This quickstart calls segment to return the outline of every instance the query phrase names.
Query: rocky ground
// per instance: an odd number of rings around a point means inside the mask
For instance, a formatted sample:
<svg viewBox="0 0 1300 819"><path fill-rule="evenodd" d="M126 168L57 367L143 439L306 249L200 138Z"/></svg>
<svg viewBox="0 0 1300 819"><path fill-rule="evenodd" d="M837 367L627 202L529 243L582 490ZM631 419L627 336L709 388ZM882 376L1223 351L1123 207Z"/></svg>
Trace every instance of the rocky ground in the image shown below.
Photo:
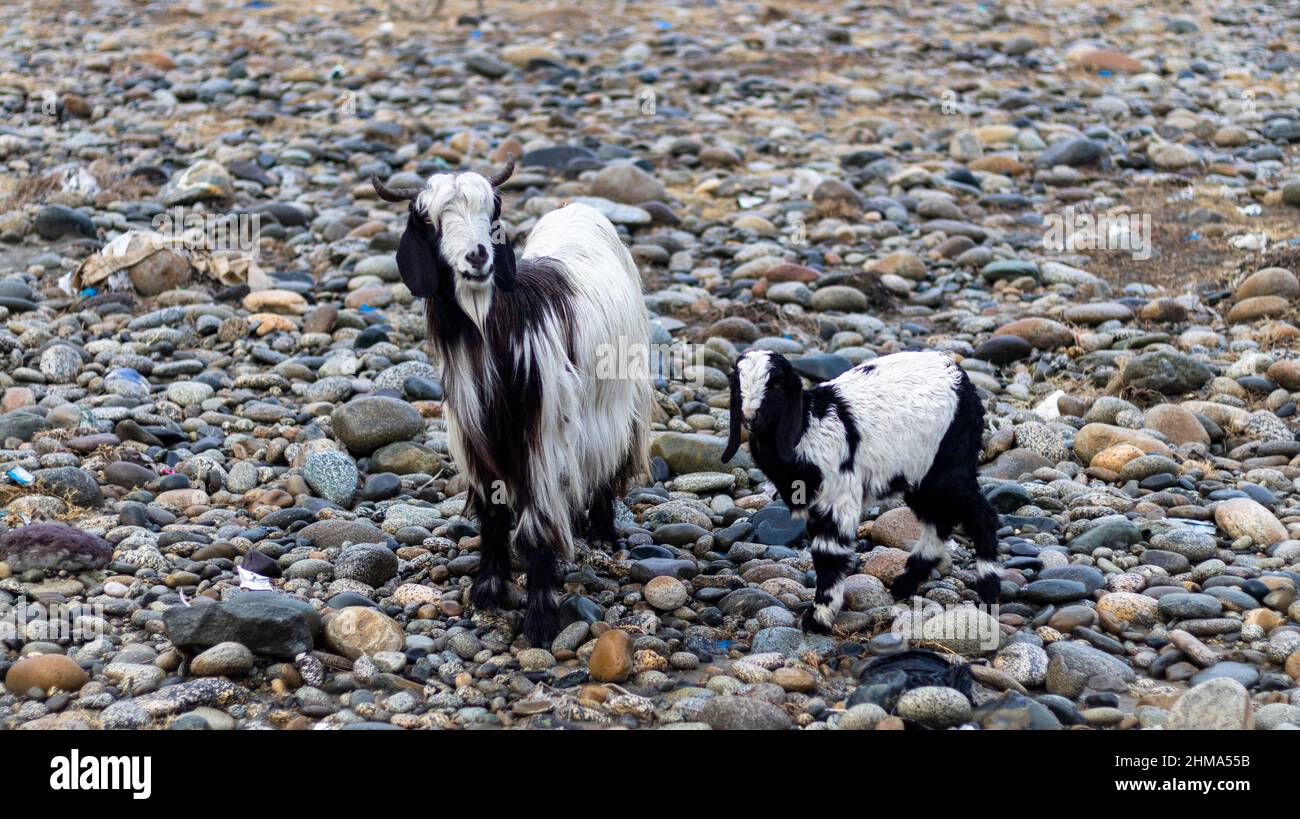
<svg viewBox="0 0 1300 819"><path fill-rule="evenodd" d="M488 3L485 21L456 0L436 19L429 3L242 3L26 3L0 32L0 355L0 453L7 532L0 537L0 727L160 728L801 727L810 729L1300 727L1300 442L1297 438L1300 88L1297 2L978 3ZM440 387L423 348L423 314L399 280L393 254L406 216L373 196L369 174L407 186L438 170L492 167L510 152L522 156L502 215L520 239L540 215L572 199L592 202L620 226L642 271L656 342L688 365L658 374L653 477L620 505L618 550L587 549L565 570L564 630L549 647L522 643L519 607L495 615L466 610L479 544L447 446ZM834 637L810 638L793 628L813 589L801 531L755 469L719 463L727 429L725 370L747 346L787 353L814 381L890 351L934 348L954 355L979 387L989 415L982 484L1002 514L1003 605L993 613L973 607L971 554L962 535L923 598L896 604L889 591L917 528L896 501L871 510L860 527L860 557ZM255 266L227 248L161 244L146 232L168 214L259 220ZM1125 249L1123 228L1103 231L1103 247L1044 245L1052 221L1070 212L1148 217L1146 251Z"/></svg>

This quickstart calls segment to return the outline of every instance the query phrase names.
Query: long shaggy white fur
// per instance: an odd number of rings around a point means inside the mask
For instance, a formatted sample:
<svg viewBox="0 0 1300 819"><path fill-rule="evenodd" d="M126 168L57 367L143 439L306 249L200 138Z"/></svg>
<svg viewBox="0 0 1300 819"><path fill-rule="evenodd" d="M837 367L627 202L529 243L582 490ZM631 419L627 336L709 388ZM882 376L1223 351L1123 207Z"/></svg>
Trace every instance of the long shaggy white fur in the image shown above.
<svg viewBox="0 0 1300 819"><path fill-rule="evenodd" d="M606 372L607 361L649 360L649 329L638 270L610 221L589 205L572 204L544 215L534 226L518 260L499 222L500 202L496 189L509 170L490 181L475 173L434 175L420 190L375 188L388 201L411 200L409 221L398 251L399 271L412 292L426 298L431 345L445 387L449 450L466 478L483 537L480 569L469 597L477 608L499 608L510 573L510 545L514 545L528 572L528 602L524 634L535 646L547 643L559 627L556 614L557 556L573 558L573 525L585 512L596 537L613 537L615 493L648 471L649 415L653 397L647 368Z"/></svg>
<svg viewBox="0 0 1300 819"><path fill-rule="evenodd" d="M600 357L612 349L628 355L644 354L650 339L637 267L609 221L596 209L576 202L546 214L534 225L520 257L525 260L545 257L561 263L573 291L573 313L580 318L573 328L575 361L569 362L564 333L554 316L537 331L525 333L515 344L516 365L537 367L542 384L541 407L535 409L541 428L541 448L530 461L530 488L537 503L521 510L515 538L532 534L561 540L556 545L565 557L573 557L570 526L558 526L551 532L535 517L536 510L573 515L583 512L594 488L590 482L603 480L620 469L628 452L638 453L637 474L648 473L649 408L654 394L647 378L607 378L597 371ZM454 423L449 423L449 449L457 463L471 463L463 456L465 444L458 425L477 422L472 411L458 413ZM454 378L463 388L453 403L470 409L478 403L473 393L482 387L469 378ZM491 362L462 362L456 368L481 373ZM482 476L468 475L470 481L479 484ZM492 208L490 199L478 207Z"/></svg>

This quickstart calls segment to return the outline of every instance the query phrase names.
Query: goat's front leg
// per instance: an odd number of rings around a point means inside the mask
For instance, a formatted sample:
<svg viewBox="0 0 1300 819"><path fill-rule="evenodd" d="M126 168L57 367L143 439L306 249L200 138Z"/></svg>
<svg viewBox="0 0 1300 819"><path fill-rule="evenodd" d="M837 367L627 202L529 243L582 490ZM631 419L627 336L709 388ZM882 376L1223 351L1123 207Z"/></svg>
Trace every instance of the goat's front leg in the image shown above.
<svg viewBox="0 0 1300 819"><path fill-rule="evenodd" d="M519 512L519 526L515 535L515 542L527 572L527 607L524 624L524 636L533 647L549 647L559 630L559 621L556 594L560 579L557 552L561 550L571 551L571 538L568 522L560 523L533 508L525 507Z"/></svg>
<svg viewBox="0 0 1300 819"><path fill-rule="evenodd" d="M615 525L615 514L614 510L615 496L613 489L606 484L594 493L588 514L585 532L589 545L608 544L612 546L619 539Z"/></svg>
<svg viewBox="0 0 1300 819"><path fill-rule="evenodd" d="M803 630L818 633L828 633L843 605L845 580L856 559L856 533L860 504L851 502L834 509L822 500L808 507L808 532L811 538L811 550L816 578L816 588L813 607L805 612L802 622Z"/></svg>
<svg viewBox="0 0 1300 819"><path fill-rule="evenodd" d="M509 506L504 503L497 503L476 491L471 491L471 502L479 517L481 542L479 570L470 592L470 601L478 610L490 610L499 608L504 600L511 573L511 564L509 538L512 516Z"/></svg>

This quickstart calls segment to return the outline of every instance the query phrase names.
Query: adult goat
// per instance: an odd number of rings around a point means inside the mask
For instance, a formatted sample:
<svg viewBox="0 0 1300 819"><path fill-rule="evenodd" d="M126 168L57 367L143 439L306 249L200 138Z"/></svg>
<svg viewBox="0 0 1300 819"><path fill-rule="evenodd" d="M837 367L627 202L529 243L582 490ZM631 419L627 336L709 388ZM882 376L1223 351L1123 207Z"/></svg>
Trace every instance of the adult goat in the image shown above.
<svg viewBox="0 0 1300 819"><path fill-rule="evenodd" d="M399 273L412 294L425 299L430 343L444 389L450 452L469 484L469 505L481 523L481 563L469 597L476 609L494 609L502 605L511 575L511 544L516 548L528 578L524 635L533 646L547 645L558 630L558 558L573 559L573 525L585 509L593 539L614 540L614 501L631 480L648 472L647 445L652 393L646 366L608 368L608 361L649 361L649 332L638 270L610 221L594 208L572 203L538 219L518 260L500 224L501 201L497 188L513 173L513 158L503 172L490 178L472 172L436 174L421 188L391 189L372 179L376 192L388 202L409 201L409 217L397 254Z"/></svg>

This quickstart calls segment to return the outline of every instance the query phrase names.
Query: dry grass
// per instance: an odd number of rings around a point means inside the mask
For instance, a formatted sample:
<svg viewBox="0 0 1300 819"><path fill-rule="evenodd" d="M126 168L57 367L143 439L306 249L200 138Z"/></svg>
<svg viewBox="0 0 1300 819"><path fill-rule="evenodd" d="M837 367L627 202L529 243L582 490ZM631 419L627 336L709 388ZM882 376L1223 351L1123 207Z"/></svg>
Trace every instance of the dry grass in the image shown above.
<svg viewBox="0 0 1300 819"><path fill-rule="evenodd" d="M1300 261L1300 248L1288 245L1271 248L1261 255L1230 247L1229 237L1246 233L1265 233L1271 242L1285 241L1295 230L1294 213L1281 206L1264 206L1260 215L1252 217L1241 214L1236 203L1219 197L1198 195L1190 199L1168 200L1178 188L1164 187L1127 189L1124 193L1123 210L1134 215L1151 214L1151 258L1143 261L1134 260L1130 251L1118 250L1081 251L1088 259L1085 269L1118 287L1137 282L1156 286L1174 294L1232 287L1240 278L1264 267L1279 266L1294 270ZM1195 209L1211 210L1223 220L1194 225L1186 218Z"/></svg>
<svg viewBox="0 0 1300 819"><path fill-rule="evenodd" d="M818 338L818 325L816 319L808 315L790 316L782 313L779 305L766 301L754 301L725 309L711 305L692 313L691 318L698 322L688 339L695 343L704 343L709 336L708 329L714 322L726 317L742 317L754 323L763 334L776 336L798 333L813 339Z"/></svg>
<svg viewBox="0 0 1300 819"><path fill-rule="evenodd" d="M7 509L8 505L21 497L34 496L56 498L65 504L64 512L51 516L53 520L68 522L80 520L94 513L90 508L78 505L69 494L61 494L39 490L32 486L21 486L5 484L0 486L0 506L4 506L4 521L10 527L25 525L32 522Z"/></svg>
<svg viewBox="0 0 1300 819"><path fill-rule="evenodd" d="M48 201L55 194L61 190L61 182L57 174L45 174L14 177L0 201L0 211L9 211L19 209L26 205Z"/></svg>
<svg viewBox="0 0 1300 819"><path fill-rule="evenodd" d="M0 211L16 210L28 205L53 203L76 206L82 204L86 198L81 194L64 192L62 176L54 171L13 177L0 188ZM95 180L100 190L93 199L101 206L113 201L138 199L154 191L156 187L141 177L127 175L123 166L116 166L104 159L97 159L85 168Z"/></svg>

